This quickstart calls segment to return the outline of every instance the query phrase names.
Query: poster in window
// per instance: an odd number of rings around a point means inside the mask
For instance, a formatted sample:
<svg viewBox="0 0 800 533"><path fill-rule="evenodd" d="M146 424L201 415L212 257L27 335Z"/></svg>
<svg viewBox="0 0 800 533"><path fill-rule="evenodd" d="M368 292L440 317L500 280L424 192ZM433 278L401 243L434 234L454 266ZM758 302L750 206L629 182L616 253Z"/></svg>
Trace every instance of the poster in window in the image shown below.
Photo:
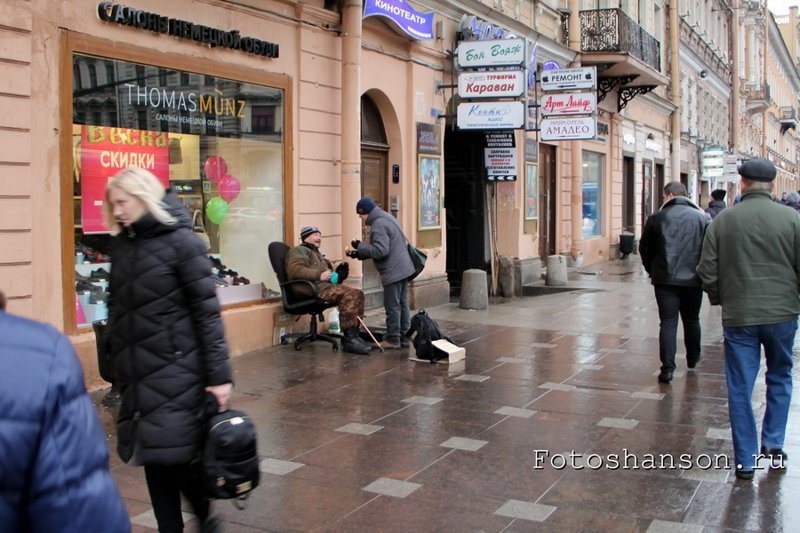
<svg viewBox="0 0 800 533"><path fill-rule="evenodd" d="M441 228L440 215L441 215L440 204L441 172L441 158L419 155L419 230L431 230Z"/></svg>
<svg viewBox="0 0 800 533"><path fill-rule="evenodd" d="M161 181L165 188L169 186L169 158L168 133L101 126L85 126L81 126L81 152L80 157L81 179L81 221L83 234L108 232L103 216L103 207L106 185L109 179L122 169L130 167L139 167L150 171Z"/></svg>
<svg viewBox="0 0 800 533"><path fill-rule="evenodd" d="M525 188L525 220L538 220L538 165L530 163L526 163Z"/></svg>

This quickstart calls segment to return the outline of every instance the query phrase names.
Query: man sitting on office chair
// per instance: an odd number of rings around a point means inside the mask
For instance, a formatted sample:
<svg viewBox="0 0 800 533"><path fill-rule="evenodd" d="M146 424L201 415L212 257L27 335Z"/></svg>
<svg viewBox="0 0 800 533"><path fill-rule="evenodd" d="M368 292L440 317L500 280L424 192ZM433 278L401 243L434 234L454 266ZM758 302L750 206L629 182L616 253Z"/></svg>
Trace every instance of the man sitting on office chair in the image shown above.
<svg viewBox="0 0 800 533"><path fill-rule="evenodd" d="M334 269L332 263L322 255L319 249L321 242L321 232L316 226L306 226L301 229L300 236L302 243L292 248L287 255L285 268L288 280L307 280L315 282L317 289L317 297L338 306L341 324L344 335L342 346L343 350L350 353L361 354L369 353L372 347L360 338L358 317L364 317L364 294L360 289L342 284L349 271L349 265L343 261ZM310 287L299 284L292 289L297 297L313 297Z"/></svg>

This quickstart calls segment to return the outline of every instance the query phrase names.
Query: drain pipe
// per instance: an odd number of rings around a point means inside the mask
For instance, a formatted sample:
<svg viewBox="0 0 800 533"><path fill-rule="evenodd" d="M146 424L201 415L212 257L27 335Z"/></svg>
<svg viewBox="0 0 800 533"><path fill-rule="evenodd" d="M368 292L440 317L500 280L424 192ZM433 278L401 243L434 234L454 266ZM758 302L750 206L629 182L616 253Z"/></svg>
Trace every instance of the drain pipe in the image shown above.
<svg viewBox="0 0 800 533"><path fill-rule="evenodd" d="M571 238L570 255L573 265L580 267L583 263L583 204L582 187L583 183L582 148L582 141L572 141L570 146L571 174L570 210L571 228ZM569 34L569 48L576 52L572 67L581 67L581 55L580 0L569 0L570 13L568 22Z"/></svg>
<svg viewBox="0 0 800 533"><path fill-rule="evenodd" d="M669 6L670 69L672 101L675 107L672 113L671 127L672 131L671 148L672 181L680 181L681 143L681 112L682 106L680 84L681 79L680 72L679 38L680 34L680 20L678 10L678 2L672 1ZM693 199L697 200L698 196L695 190Z"/></svg>

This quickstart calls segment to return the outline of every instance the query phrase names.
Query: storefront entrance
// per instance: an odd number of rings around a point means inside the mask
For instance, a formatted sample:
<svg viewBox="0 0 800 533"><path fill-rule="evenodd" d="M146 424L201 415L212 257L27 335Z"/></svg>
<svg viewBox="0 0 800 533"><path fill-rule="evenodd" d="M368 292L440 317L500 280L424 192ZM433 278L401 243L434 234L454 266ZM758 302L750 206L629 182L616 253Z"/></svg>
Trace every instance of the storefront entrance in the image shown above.
<svg viewBox="0 0 800 533"><path fill-rule="evenodd" d="M464 270L476 268L488 271L489 267L487 256L485 208L486 202L486 189L484 159L485 136L483 132L463 131L453 131L449 125L445 133L445 195L447 248L446 269L452 295L460 294L461 278Z"/></svg>

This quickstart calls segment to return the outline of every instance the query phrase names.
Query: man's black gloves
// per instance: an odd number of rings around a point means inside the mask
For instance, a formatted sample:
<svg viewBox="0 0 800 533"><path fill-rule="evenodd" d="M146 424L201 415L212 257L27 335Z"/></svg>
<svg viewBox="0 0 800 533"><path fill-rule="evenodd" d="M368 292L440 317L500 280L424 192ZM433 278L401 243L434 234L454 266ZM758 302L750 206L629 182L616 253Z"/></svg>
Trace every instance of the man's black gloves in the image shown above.
<svg viewBox="0 0 800 533"><path fill-rule="evenodd" d="M349 275L349 263L345 262L340 262L335 269L335 271L338 275L338 283L342 283Z"/></svg>
<svg viewBox="0 0 800 533"><path fill-rule="evenodd" d="M358 252L357 250L348 248L345 252L345 255L349 257L354 259L358 259Z"/></svg>
<svg viewBox="0 0 800 533"><path fill-rule="evenodd" d="M361 243L361 241L357 239L355 239L351 241L351 247L356 251Z"/></svg>

